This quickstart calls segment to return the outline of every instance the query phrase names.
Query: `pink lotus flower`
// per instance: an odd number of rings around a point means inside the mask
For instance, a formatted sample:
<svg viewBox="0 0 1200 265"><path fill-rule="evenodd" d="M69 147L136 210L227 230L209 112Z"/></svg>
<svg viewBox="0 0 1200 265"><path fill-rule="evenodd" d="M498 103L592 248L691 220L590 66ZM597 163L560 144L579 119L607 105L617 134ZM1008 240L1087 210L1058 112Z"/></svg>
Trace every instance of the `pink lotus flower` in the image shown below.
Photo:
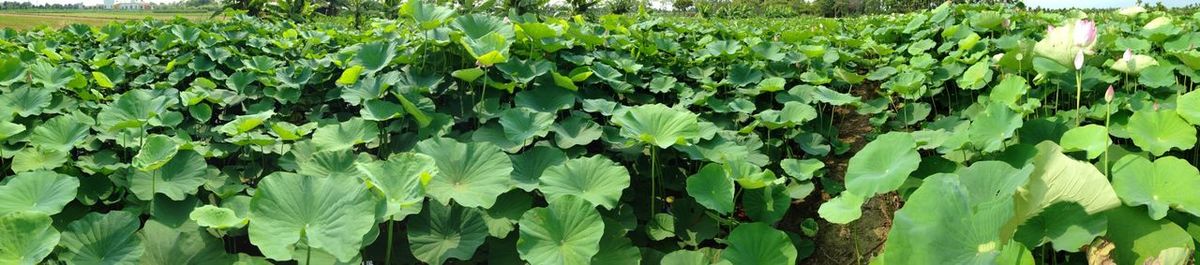
<svg viewBox="0 0 1200 265"><path fill-rule="evenodd" d="M1111 84L1107 89L1104 96L1104 99L1106 103L1111 103L1115 95L1114 87Z"/></svg>
<svg viewBox="0 0 1200 265"><path fill-rule="evenodd" d="M1133 54L1131 50L1132 49L1127 48L1124 53L1122 57L1122 60L1126 60L1127 61L1132 60Z"/></svg>
<svg viewBox="0 0 1200 265"><path fill-rule="evenodd" d="M1088 46L1095 42L1096 38L1096 26L1094 22L1086 19L1081 19L1076 22L1074 30L1074 38L1076 46L1084 47Z"/></svg>
<svg viewBox="0 0 1200 265"><path fill-rule="evenodd" d="M1046 30L1046 34L1049 35L1054 31L1055 27L1052 25L1048 25Z"/></svg>
<svg viewBox="0 0 1200 265"><path fill-rule="evenodd" d="M1079 50L1074 60L1074 66L1076 70L1081 70L1084 64L1084 59L1085 59L1083 50Z"/></svg>

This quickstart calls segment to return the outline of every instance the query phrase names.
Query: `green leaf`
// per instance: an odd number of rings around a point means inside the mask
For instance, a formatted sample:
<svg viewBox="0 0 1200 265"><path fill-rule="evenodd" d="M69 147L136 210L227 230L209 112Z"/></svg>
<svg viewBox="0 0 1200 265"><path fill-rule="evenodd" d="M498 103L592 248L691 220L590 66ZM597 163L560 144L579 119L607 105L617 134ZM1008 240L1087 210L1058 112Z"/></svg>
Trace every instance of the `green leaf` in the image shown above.
<svg viewBox="0 0 1200 265"><path fill-rule="evenodd" d="M68 161L68 154L63 151L52 149L30 148L25 148L13 155L11 169L14 172L19 172L39 170L52 170L62 166Z"/></svg>
<svg viewBox="0 0 1200 265"><path fill-rule="evenodd" d="M1196 125L1200 124L1200 92L1194 90L1177 97L1176 98L1176 112L1183 118L1192 125ZM4 138L0 137L0 141Z"/></svg>
<svg viewBox="0 0 1200 265"><path fill-rule="evenodd" d="M1146 68L1139 74L1138 83L1151 88L1164 88L1169 87L1177 83L1174 71L1174 67L1168 66L1161 65L1157 66L1151 66Z"/></svg>
<svg viewBox="0 0 1200 265"><path fill-rule="evenodd" d="M1111 69L1127 74L1139 74L1148 67L1160 65L1152 56L1138 54L1127 59L1125 58L1120 58L1111 65Z"/></svg>
<svg viewBox="0 0 1200 265"><path fill-rule="evenodd" d="M344 70L340 76L334 83L340 86L350 86L356 84L358 81L360 76L364 69L363 65L355 65L351 67Z"/></svg>
<svg viewBox="0 0 1200 265"><path fill-rule="evenodd" d="M624 137L665 149L677 144L684 145L699 138L698 116L686 110L675 109L659 104L650 104L625 109L614 115L612 122L621 127L620 133Z"/></svg>
<svg viewBox="0 0 1200 265"><path fill-rule="evenodd" d="M465 208L454 204L444 205L437 203L430 203L423 211L412 220L408 222L408 237L410 249L417 259L429 264L444 264L446 260L452 258L465 261L471 258L479 246L483 244L488 235L488 228L485 223L480 210L476 208Z"/></svg>
<svg viewBox="0 0 1200 265"><path fill-rule="evenodd" d="M1015 131L1023 125L1023 123L1021 115L1013 111L1003 104L988 104L986 109L972 118L972 122L968 132L972 144L986 153L1001 150L1004 146L1005 140L1012 137Z"/></svg>
<svg viewBox="0 0 1200 265"><path fill-rule="evenodd" d="M990 61L988 60L984 60L974 64L965 71L957 81L957 85L963 89L972 90L977 90L981 89L989 83L992 79L993 74L990 68L989 69Z"/></svg>
<svg viewBox="0 0 1200 265"><path fill-rule="evenodd" d="M360 118L352 118L344 122L319 127L312 133L312 142L324 150L339 150L348 149L356 145L375 140L379 135L379 128L374 122L366 121Z"/></svg>
<svg viewBox="0 0 1200 265"><path fill-rule="evenodd" d="M377 42L364 43L360 48L355 56L355 62L359 63L368 74L377 72L387 66L396 54L395 49L395 44L390 42L382 41L375 41Z"/></svg>
<svg viewBox="0 0 1200 265"><path fill-rule="evenodd" d="M165 224L156 219L147 220L142 229L138 234L138 238L143 242L144 252L141 258L141 264L173 264L188 265L227 264L232 263L233 257L225 252L222 240L212 237L205 229L190 221L182 223L176 227Z"/></svg>
<svg viewBox="0 0 1200 265"><path fill-rule="evenodd" d="M140 199L149 201L156 194L162 193L172 200L183 200L187 195L196 194L200 186L205 183L209 168L202 156L194 151L182 151L173 157L160 168L150 171L135 171L131 177L129 189Z"/></svg>
<svg viewBox="0 0 1200 265"><path fill-rule="evenodd" d="M1134 112L1125 127L1134 144L1138 147L1155 155L1159 156L1172 149L1188 150L1196 144L1196 129L1189 124L1174 111L1170 110L1144 110Z"/></svg>
<svg viewBox="0 0 1200 265"><path fill-rule="evenodd" d="M846 172L845 181L847 190L853 193L867 197L895 190L901 186L911 173L917 169L921 161L920 155L916 151L916 143L911 134L894 132L882 135L866 145L850 159Z"/></svg>
<svg viewBox="0 0 1200 265"><path fill-rule="evenodd" d="M61 236L61 243L69 252L63 253L62 257L71 264L138 264L144 252L142 240L135 235L141 223L135 215L129 212L121 211L113 211L105 214L93 212L88 214L81 219L71 222Z"/></svg>
<svg viewBox="0 0 1200 265"><path fill-rule="evenodd" d="M80 183L77 178L49 171L36 171L32 172L24 172L5 178L6 183L0 187L0 215L16 212L28 211L39 212L49 215L58 214L67 204L75 199Z"/></svg>
<svg viewBox="0 0 1200 265"><path fill-rule="evenodd" d="M87 136L90 131L90 125L79 122L74 116L58 116L48 120L44 123L33 129L32 134L29 139L30 143L35 146L45 149L53 149L66 152L72 149Z"/></svg>
<svg viewBox="0 0 1200 265"><path fill-rule="evenodd" d="M137 155L134 156L132 165L141 171L152 171L160 168L170 161L179 152L179 145L171 138L167 136L155 134L145 138Z"/></svg>
<svg viewBox="0 0 1200 265"><path fill-rule="evenodd" d="M52 99L51 89L46 89L26 87L22 87L11 90L0 96L0 103L7 102L15 113L22 117L26 117L43 113L44 108L50 107Z"/></svg>
<svg viewBox="0 0 1200 265"><path fill-rule="evenodd" d="M784 171L787 174L798 181L805 181L810 179L815 176L817 172L825 167L825 164L819 160L813 159L798 160L796 159L788 158L780 161L780 166Z"/></svg>
<svg viewBox="0 0 1200 265"><path fill-rule="evenodd" d="M236 136L247 132L259 126L276 114L272 109L255 114L241 115L236 116L233 120L217 128L218 131L229 136Z"/></svg>
<svg viewBox="0 0 1200 265"><path fill-rule="evenodd" d="M1086 151L1088 159L1094 159L1107 150L1108 146L1112 144L1112 140L1108 135L1108 131L1106 127L1093 124L1073 128L1064 133L1060 142L1064 151Z"/></svg>
<svg viewBox="0 0 1200 265"><path fill-rule="evenodd" d="M547 146L534 146L528 150L512 157L513 168L513 178L517 187L523 190L530 191L538 187L541 178L548 167L561 164L566 160L566 156L562 150Z"/></svg>
<svg viewBox="0 0 1200 265"><path fill-rule="evenodd" d="M532 138L536 139L547 135L554 122L554 115L550 113L533 111L527 108L511 108L502 112L499 117L499 122L504 129L505 137L510 141L518 143L524 143Z"/></svg>
<svg viewBox="0 0 1200 265"><path fill-rule="evenodd" d="M369 163L358 163L357 167L363 174L366 181L380 190L386 199L387 203L387 210L386 217L395 220L402 220L408 215L420 212L425 198L424 184L429 182L433 177L439 173L433 158L424 154L407 152L408 153L393 154L385 161L376 161Z"/></svg>
<svg viewBox="0 0 1200 265"><path fill-rule="evenodd" d="M451 75L466 82L472 82L485 74L485 72L480 68L468 68L464 69L457 70L452 72Z"/></svg>
<svg viewBox="0 0 1200 265"><path fill-rule="evenodd" d="M742 199L742 206L747 216L758 222L769 223L775 223L782 219L790 207L791 203L791 199L782 185L768 185L761 189L745 190Z"/></svg>
<svg viewBox="0 0 1200 265"><path fill-rule="evenodd" d="M1061 147L1048 140L1036 146L1038 153L1031 161L1034 168L1029 181L1019 189L1015 196L1013 217L1006 223L1000 233L1004 240L1011 236L1018 226L1041 213L1047 208L1059 202L1079 204L1083 209L1085 214L1092 215L1119 206L1121 203L1108 180L1095 166L1086 162L1075 160L1063 154Z"/></svg>
<svg viewBox="0 0 1200 265"><path fill-rule="evenodd" d="M555 135L555 145L560 148L565 149L575 146L585 146L600 138L603 133L601 126L585 115L572 115L566 119L557 123L551 128Z"/></svg>
<svg viewBox="0 0 1200 265"><path fill-rule="evenodd" d="M1019 100L1028 92L1030 87L1027 80L1019 75L1004 75L1004 77L999 84L991 89L989 99L994 102L1001 103L1013 110L1020 108Z"/></svg>
<svg viewBox="0 0 1200 265"><path fill-rule="evenodd" d="M442 204L448 204L452 201L467 207L478 207L489 208L496 203L496 197L512 188L510 174L513 169L512 162L501 150L494 145L487 143L474 142L464 144L448 138L436 138L421 141L417 145L417 150L431 157L436 161L438 172L429 182L426 188L427 194Z"/></svg>
<svg viewBox="0 0 1200 265"><path fill-rule="evenodd" d="M1121 207L1105 212L1109 220L1108 237L1115 246L1113 255L1117 264L1186 264L1191 258L1155 262L1151 260L1158 257L1165 251L1181 248L1187 250L1192 250L1196 247L1194 241L1182 227L1168 220L1153 220L1147 217L1140 209L1132 207Z"/></svg>
<svg viewBox="0 0 1200 265"><path fill-rule="evenodd" d="M865 200L862 196L853 194L848 191L844 191L838 196L820 205L818 212L820 217L832 223L841 224L846 224L860 218L862 213L861 207Z"/></svg>
<svg viewBox="0 0 1200 265"><path fill-rule="evenodd" d="M715 258L707 255L703 252L694 250L688 250L682 249L668 253L662 257L660 264L665 265L707 265L711 264L724 265L732 265L728 260L719 259L719 257Z"/></svg>
<svg viewBox="0 0 1200 265"><path fill-rule="evenodd" d="M734 181L726 175L724 168L719 164L708 164L702 168L695 174L688 177L686 181L686 190L689 195L694 198L696 202L705 207L713 210L721 214L730 214L734 209Z"/></svg>
<svg viewBox="0 0 1200 265"><path fill-rule="evenodd" d="M113 88L114 86L113 82L111 81L107 75L101 72L96 71L92 71L91 74L93 78L97 84L98 85L104 88Z"/></svg>
<svg viewBox="0 0 1200 265"><path fill-rule="evenodd" d="M796 264L797 251L786 233L775 229L764 223L757 222L755 223L743 223L732 230L727 238L728 246L721 256L732 264L775 264L779 265Z"/></svg>
<svg viewBox="0 0 1200 265"><path fill-rule="evenodd" d="M234 210L210 205L204 205L194 209L189 215L189 219L193 221L198 225L202 227L217 229L234 229L243 227L248 221L248 217L238 217Z"/></svg>
<svg viewBox="0 0 1200 265"><path fill-rule="evenodd" d="M118 97L117 100L102 108L97 117L97 120L104 129L110 131L116 131L129 128L139 128L147 124L151 118L155 117L162 113L166 112L167 98L162 96L156 96L145 90L131 90Z"/></svg>
<svg viewBox="0 0 1200 265"><path fill-rule="evenodd" d="M548 206L531 209L524 213L519 223L519 239L517 243L517 251L522 259L532 264L562 264L566 265L583 264L589 264L592 257L598 253L599 244L606 226L592 204L584 200L570 196L567 196L550 202Z"/></svg>
<svg viewBox="0 0 1200 265"><path fill-rule="evenodd" d="M606 209L613 209L622 195L622 191L630 186L630 176L626 168L601 155L571 159L560 165L552 166L546 169L540 178L541 183L538 189L542 191L548 201L554 201L563 198L568 195L574 196Z"/></svg>
<svg viewBox="0 0 1200 265"><path fill-rule="evenodd" d="M52 225L52 220L49 215L39 212L24 211L8 213L0 216L0 238L5 239L0 241L0 263L7 264L40 264L54 249L60 240L60 234Z"/></svg>
<svg viewBox="0 0 1200 265"><path fill-rule="evenodd" d="M303 242L308 246L330 253L339 261L347 262L355 258L364 245L363 238L375 225L377 206L376 198L357 180L349 178L317 177L281 172L276 172L262 179L250 203L250 224L248 232L250 240L266 257L280 261L292 260L296 244Z"/></svg>
<svg viewBox="0 0 1200 265"><path fill-rule="evenodd" d="M1171 156L1162 157L1152 162L1146 158L1135 155L1127 155L1113 164L1113 187L1118 195L1127 205L1134 206L1146 205L1149 211L1149 216L1156 221L1166 216L1169 208L1195 215L1200 217L1200 197L1194 196L1193 191L1200 189L1200 172L1187 161Z"/></svg>
<svg viewBox="0 0 1200 265"><path fill-rule="evenodd" d="M1008 243L1000 239L1000 227L1013 215L1011 194L1017 189L1016 185L1007 187L984 184L983 189L1001 191L997 193L986 193L982 190L975 191L956 175L942 173L926 178L923 185L910 195L903 208L897 211L893 227L890 232L880 261L890 264L920 264L945 262L956 264L994 264L1003 244ZM982 178L987 176L971 176L971 178ZM977 195L981 199L970 199Z"/></svg>

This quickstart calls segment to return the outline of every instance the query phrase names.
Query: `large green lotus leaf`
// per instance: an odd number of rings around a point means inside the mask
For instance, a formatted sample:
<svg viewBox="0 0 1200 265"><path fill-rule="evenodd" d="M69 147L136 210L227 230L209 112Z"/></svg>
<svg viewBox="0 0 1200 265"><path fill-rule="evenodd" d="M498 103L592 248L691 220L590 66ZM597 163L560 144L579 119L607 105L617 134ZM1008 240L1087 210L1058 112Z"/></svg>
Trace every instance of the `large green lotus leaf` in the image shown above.
<svg viewBox="0 0 1200 265"><path fill-rule="evenodd" d="M159 169L174 158L179 150L179 144L174 141L171 137L163 135L156 134L146 137L142 143L139 152L133 157L132 165L141 171L151 171Z"/></svg>
<svg viewBox="0 0 1200 265"><path fill-rule="evenodd" d="M602 127L585 115L574 115L556 124L551 128L555 133L555 145L560 148L565 149L575 146L582 146L587 145L600 138L603 133Z"/></svg>
<svg viewBox="0 0 1200 265"><path fill-rule="evenodd" d="M424 1L407 1L399 9L400 14L410 17L414 20L421 29L428 30L436 28L445 23L450 17L454 15L454 10L440 5L428 3Z"/></svg>
<svg viewBox="0 0 1200 265"><path fill-rule="evenodd" d="M14 89L0 96L0 103L7 103L9 108L19 116L24 117L40 114L44 111L42 110L50 106L52 100L51 89L46 89L26 87Z"/></svg>
<svg viewBox="0 0 1200 265"><path fill-rule="evenodd" d="M866 145L849 160L845 178L846 189L852 193L868 197L895 190L901 186L911 173L917 169L921 161L920 155L916 151L916 143L911 134L896 132L891 132L880 136Z"/></svg>
<svg viewBox="0 0 1200 265"><path fill-rule="evenodd" d="M1178 248L1182 248L1191 251L1195 249L1194 239L1180 226L1168 220L1155 220L1148 218L1141 209L1130 207L1121 207L1105 212L1109 220L1109 227L1107 237L1115 246L1113 255L1117 264L1188 264L1191 260L1190 255L1171 260L1161 260L1157 262L1150 261L1159 257L1165 252Z"/></svg>
<svg viewBox="0 0 1200 265"><path fill-rule="evenodd" d="M209 205L204 205L194 209L189 215L189 219L193 221L198 225L202 227L217 229L234 229L243 227L248 221L248 217L239 217L235 211L231 209Z"/></svg>
<svg viewBox="0 0 1200 265"><path fill-rule="evenodd" d="M903 208L895 213L894 224L888 235L881 257L883 264L994 264L1005 242L1001 236L1001 228L1013 214L1013 198L1004 194L1010 194L1018 187L1014 185L1006 186L997 184L1017 182L1006 180L977 180L973 184L960 180L966 178L985 178L992 177L1019 178L1019 175L997 176L989 175L960 177L954 174L939 173L926 178L920 187L908 197ZM974 191L986 191L1001 190L1000 194L973 194ZM983 187L970 187L981 183ZM978 199L971 198L978 195Z"/></svg>
<svg viewBox="0 0 1200 265"><path fill-rule="evenodd" d="M1138 83L1149 88L1169 88L1177 83L1176 77L1173 66L1160 65L1158 66L1150 66L1140 73L1138 79Z"/></svg>
<svg viewBox="0 0 1200 265"><path fill-rule="evenodd" d="M711 264L720 265L732 265L728 260L720 259L719 256L715 257L707 255L703 251L682 249L668 253L661 258L660 264L665 265L707 265Z"/></svg>
<svg viewBox="0 0 1200 265"><path fill-rule="evenodd" d="M734 180L727 176L723 166L719 164L708 164L702 168L695 174L687 178L686 183L686 191L698 204L722 214L728 214L732 212L734 208L734 199L735 193Z"/></svg>
<svg viewBox="0 0 1200 265"><path fill-rule="evenodd" d="M650 104L625 109L614 115L612 122L621 127L620 133L623 137L659 147L664 149L676 144L685 145L699 138L700 134L697 115L686 110L671 108L661 104Z"/></svg>
<svg viewBox="0 0 1200 265"><path fill-rule="evenodd" d="M478 142L466 143L461 143L449 138L435 138L421 141L417 145L417 150L435 159L439 172L427 183L426 190L429 195L443 204L449 204L452 200L465 207L478 207L489 208L496 203L496 197L512 188L512 182L510 175L513 170L512 161L499 148L491 144Z"/></svg>
<svg viewBox="0 0 1200 265"><path fill-rule="evenodd" d="M745 190L742 199L742 206L747 216L756 221L771 224L776 222L782 219L790 207L791 203L791 199L788 195L784 186L780 185L769 185L759 189Z"/></svg>
<svg viewBox="0 0 1200 265"><path fill-rule="evenodd" d="M1062 153L1062 148L1049 140L1036 145L1038 152L1032 161L1034 169L1028 182L1017 191L1014 198L1015 210L1013 216L1004 227L1000 235L1006 240L1013 234L1017 227L1041 213L1048 207L1060 202L1075 203L1082 207L1085 214L1092 215L1119 206L1121 203L1107 178L1093 165L1083 161L1075 160Z"/></svg>
<svg viewBox="0 0 1200 265"><path fill-rule="evenodd" d="M759 222L753 223L743 223L732 230L726 240L728 246L722 254L722 258L733 264L776 264L780 265L795 264L798 254L787 234L774 228L767 224Z"/></svg>
<svg viewBox="0 0 1200 265"><path fill-rule="evenodd" d="M1173 110L1145 110L1134 112L1125 127L1134 144L1143 150L1159 156L1173 148L1183 150L1188 150L1196 144L1196 129L1182 118Z"/></svg>
<svg viewBox="0 0 1200 265"><path fill-rule="evenodd" d="M281 172L276 172L262 179L250 203L250 218L249 237L251 242L259 248L266 257L279 261L294 260L292 251L297 243L303 241L310 247L320 249L329 253L344 262L355 258L364 244L363 238L376 224L377 199L358 179L348 178L318 177Z"/></svg>
<svg viewBox="0 0 1200 265"><path fill-rule="evenodd" d="M454 204L444 205L437 203L430 203L421 213L408 222L408 233L409 247L415 257L423 262L431 264L443 264L449 259L468 260L472 257L478 247L484 243L489 231L480 211L476 208L466 208Z"/></svg>
<svg viewBox="0 0 1200 265"><path fill-rule="evenodd" d="M483 216L488 228L488 232L492 237L499 238L507 238L515 228L524 213L532 207L533 201L533 197L523 191L515 190L503 194L496 199L500 202L503 202L485 210ZM512 255L516 256L515 251Z"/></svg>
<svg viewBox="0 0 1200 265"><path fill-rule="evenodd" d="M236 116L233 120L217 128L217 131L225 134L229 136L234 136L242 134L255 128L262 124L276 114L272 109L255 114L241 115Z"/></svg>
<svg viewBox="0 0 1200 265"><path fill-rule="evenodd" d="M992 152L1000 150L1004 147L1004 141L1013 136L1015 131L1023 125L1023 123L1021 115L1013 111L1003 104L989 104L984 111L974 116L968 132L970 141L975 147L979 148L984 152Z"/></svg>
<svg viewBox="0 0 1200 265"><path fill-rule="evenodd" d="M355 177L359 176L359 171L356 167L356 157L355 153L348 149L337 149L335 150L325 150L316 152L306 157L298 156L296 162L298 167L296 173L306 175L326 177L344 177L346 176Z"/></svg>
<svg viewBox="0 0 1200 265"><path fill-rule="evenodd" d="M113 211L105 214L93 212L88 214L81 219L71 222L61 236L61 243L69 252L62 253L62 258L72 264L138 264L144 252L142 240L135 235L141 223L137 216L129 212L121 211Z"/></svg>
<svg viewBox="0 0 1200 265"><path fill-rule="evenodd" d="M10 122L3 119L12 118L1 114L0 115L0 142L4 141L10 137L14 136L23 132L26 128L24 125ZM3 106L0 106L0 113L4 111ZM0 102L0 105L3 105L3 102Z"/></svg>
<svg viewBox="0 0 1200 265"><path fill-rule="evenodd" d="M24 75L26 69L22 64L21 59L15 56L5 56L0 58L0 83L6 86L20 77Z"/></svg>
<svg viewBox="0 0 1200 265"><path fill-rule="evenodd" d="M44 123L33 129L32 134L29 139L30 143L35 146L45 149L55 149L61 151L69 151L75 147L78 143L88 136L90 129L89 125L78 121L74 116L66 115L49 119Z"/></svg>
<svg viewBox="0 0 1200 265"><path fill-rule="evenodd" d="M25 148L13 155L11 167L12 172L19 172L39 170L52 170L62 166L68 161L68 153L54 149L44 149L33 147Z"/></svg>
<svg viewBox="0 0 1200 265"><path fill-rule="evenodd" d="M75 199L80 183L77 178L49 171L36 171L34 172L24 172L7 178L5 185L0 186L0 215L22 211L34 211L52 215L60 213L64 206Z"/></svg>
<svg viewBox="0 0 1200 265"><path fill-rule="evenodd" d="M358 118L353 118L344 122L322 126L316 129L312 135L312 142L322 149L327 150L349 149L355 145L375 140L379 135L379 129L376 123Z"/></svg>
<svg viewBox="0 0 1200 265"><path fill-rule="evenodd" d="M40 264L54 249L60 240L60 234L52 225L52 220L49 215L41 212L24 211L8 213L0 216L0 238L4 238L0 242L0 264Z"/></svg>
<svg viewBox="0 0 1200 265"><path fill-rule="evenodd" d="M1180 116L1193 125L1200 125L1200 92L1194 90L1177 97L1176 98L1176 111ZM1 136L0 140L4 139Z"/></svg>
<svg viewBox="0 0 1200 265"><path fill-rule="evenodd" d="M169 100L163 96L156 96L145 90L131 90L119 96L117 100L102 108L97 117L97 120L103 129L110 131L115 131L130 128L138 128L147 124L149 120L165 112Z"/></svg>
<svg viewBox="0 0 1200 265"><path fill-rule="evenodd" d="M395 44L389 41L377 41L363 44L358 51L355 57L355 61L364 67L364 69L368 74L376 72L386 67L396 54L396 49Z"/></svg>
<svg viewBox="0 0 1200 265"><path fill-rule="evenodd" d="M806 181L817 175L817 172L825 167L825 164L819 160L815 159L808 159L800 160L789 158L780 161L780 166L787 175L798 181Z"/></svg>
<svg viewBox="0 0 1200 265"><path fill-rule="evenodd" d="M551 125L554 123L554 115L550 113L534 111L526 108L511 108L502 112L499 117L499 122L503 128L505 136L509 141L520 143L524 143L531 138L538 137L543 137L549 133Z"/></svg>
<svg viewBox="0 0 1200 265"><path fill-rule="evenodd" d="M591 264L640 264L642 258L642 254L639 248L633 244L631 240L627 236L624 229L619 225L610 222L605 224L605 231L599 243L598 252L591 258Z"/></svg>
<svg viewBox="0 0 1200 265"><path fill-rule="evenodd" d="M1051 242L1056 251L1076 252L1089 243L1093 242L1097 237L1105 234L1108 223L1107 217L1102 213L1090 215L1085 212L1082 206L1075 203L1064 203L1056 203L1046 209L1036 217L1028 220L1017 229L1014 239L1027 246L1040 246L1046 242Z"/></svg>
<svg viewBox="0 0 1200 265"><path fill-rule="evenodd" d="M152 171L137 171L132 174L129 188L139 199L150 200L154 194L162 194L173 200L182 200L188 195L197 193L200 186L204 185L209 168L202 156L194 151L181 151L162 167Z"/></svg>
<svg viewBox="0 0 1200 265"><path fill-rule="evenodd" d="M546 146L536 146L519 154L512 156L512 163L514 168L512 173L516 187L526 191L531 191L538 187L541 177L546 169L551 166L558 165L567 160L566 156L562 150L557 148Z"/></svg>
<svg viewBox="0 0 1200 265"><path fill-rule="evenodd" d="M1087 159L1094 159L1104 152L1112 142L1111 138L1109 137L1107 128L1100 125L1090 124L1079 127L1073 128L1064 133L1060 141L1061 145L1065 151L1086 151Z"/></svg>
<svg viewBox="0 0 1200 265"><path fill-rule="evenodd" d="M628 170L619 164L601 155L571 159L560 165L551 166L545 170L540 179L541 183L538 189L546 196L548 201L554 201L569 195L576 196L598 206L608 209L613 209L622 195L622 191L630 186L630 176Z"/></svg>
<svg viewBox="0 0 1200 265"><path fill-rule="evenodd" d="M166 264L193 265L220 264L231 264L235 258L225 252L224 245L221 240L212 236L203 228L192 222L188 221L176 226L171 226L163 223L156 219L151 219L146 221L141 231L138 232L138 238L142 240L144 252L139 263L145 265Z"/></svg>
<svg viewBox="0 0 1200 265"><path fill-rule="evenodd" d="M1112 168L1113 176L1112 184L1117 194L1127 205L1134 206L1146 205L1149 211L1149 216L1155 220L1161 219L1167 215L1168 209L1174 209L1194 215L1200 216L1200 196L1195 196L1195 191L1200 189L1200 172L1193 166L1188 161L1171 156L1162 157L1152 162L1145 157L1134 155L1127 155L1115 163Z"/></svg>
<svg viewBox="0 0 1200 265"><path fill-rule="evenodd" d="M973 90L977 90L981 89L989 83L992 79L993 73L990 67L990 61L984 60L974 64L963 73L957 81L958 86L964 89Z"/></svg>
<svg viewBox="0 0 1200 265"><path fill-rule="evenodd" d="M655 241L659 241L676 236L675 225L675 218L673 215L666 213L657 213L652 216L645 226L645 230L650 239Z"/></svg>
<svg viewBox="0 0 1200 265"><path fill-rule="evenodd" d="M854 194L849 191L843 191L840 195L821 204L818 210L818 215L822 218L832 223L841 224L847 224L861 217L862 212L861 208L866 199L862 196Z"/></svg>
<svg viewBox="0 0 1200 265"><path fill-rule="evenodd" d="M1082 50L1085 54L1091 54L1095 42L1083 47L1076 45L1075 36L1081 36L1075 32L1082 29L1076 29L1076 20L1065 21L1065 25L1059 25L1049 30L1043 39L1037 42L1034 46L1034 53L1040 56L1054 61L1061 65L1068 66L1073 65L1073 61L1077 53Z"/></svg>
<svg viewBox="0 0 1200 265"><path fill-rule="evenodd" d="M1020 108L1019 101L1028 91L1030 87L1028 81L1019 75L1004 75L1004 76L1000 83L991 89L989 99L994 102L1003 103L1011 109L1016 109Z"/></svg>
<svg viewBox="0 0 1200 265"><path fill-rule="evenodd" d="M439 172L432 157L417 153L407 152L392 155L385 161L376 161L368 163L358 163L358 168L364 175L364 179L371 185L379 189L387 200L387 217L393 220L403 220L407 215L420 213L425 196L424 184Z"/></svg>
<svg viewBox="0 0 1200 265"><path fill-rule="evenodd" d="M583 264L589 264L592 258L597 252L606 226L592 204L582 199L569 196L550 201L548 206L544 208L534 208L524 213L519 223L519 238L517 242L517 248L520 258L532 264L562 264L566 265Z"/></svg>
<svg viewBox="0 0 1200 265"><path fill-rule="evenodd" d="M801 124L807 121L817 118L817 114L815 108L806 104L794 101L790 101L785 103L782 110L766 110L757 114L758 119L766 124L770 128L774 128L789 127Z"/></svg>
<svg viewBox="0 0 1200 265"><path fill-rule="evenodd" d="M1115 70L1122 73L1135 75L1139 73L1143 70L1151 66L1155 66L1159 65L1156 59L1147 55L1142 55L1134 55L1128 58L1120 58L1111 65L1111 69Z"/></svg>

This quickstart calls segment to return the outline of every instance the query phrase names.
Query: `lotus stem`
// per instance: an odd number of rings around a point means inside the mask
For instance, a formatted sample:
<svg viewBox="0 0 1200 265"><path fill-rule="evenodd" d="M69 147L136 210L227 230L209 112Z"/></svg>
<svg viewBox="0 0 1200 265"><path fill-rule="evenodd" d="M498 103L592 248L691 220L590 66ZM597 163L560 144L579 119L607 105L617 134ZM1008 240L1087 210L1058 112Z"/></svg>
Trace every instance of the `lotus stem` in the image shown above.
<svg viewBox="0 0 1200 265"><path fill-rule="evenodd" d="M658 168L657 154L658 152L654 145L650 147L651 161L651 166L650 173L651 177L650 196L650 219L656 214L657 209L655 206L657 198L656 197L656 192L657 166Z"/></svg>
<svg viewBox="0 0 1200 265"><path fill-rule="evenodd" d="M1105 132L1105 139L1104 162L1104 171L1106 176L1111 176L1110 168L1109 164L1110 162L1108 141L1109 133L1109 123L1111 112L1111 102L1106 103Z"/></svg>
<svg viewBox="0 0 1200 265"><path fill-rule="evenodd" d="M385 265L390 265L391 258L393 247L393 225L394 220L389 218L387 222L387 239L386 246L387 248L385 252Z"/></svg>
<svg viewBox="0 0 1200 265"><path fill-rule="evenodd" d="M311 252L312 248L311 245L307 244L306 245L306 256L305 265L310 265L311 263Z"/></svg>
<svg viewBox="0 0 1200 265"><path fill-rule="evenodd" d="M1082 111L1080 107L1081 93L1082 93L1081 88L1082 88L1081 83L1082 76L1081 71L1076 71L1076 105L1075 103L1076 120L1075 124L1077 128L1081 122L1082 114L1081 116Z"/></svg>

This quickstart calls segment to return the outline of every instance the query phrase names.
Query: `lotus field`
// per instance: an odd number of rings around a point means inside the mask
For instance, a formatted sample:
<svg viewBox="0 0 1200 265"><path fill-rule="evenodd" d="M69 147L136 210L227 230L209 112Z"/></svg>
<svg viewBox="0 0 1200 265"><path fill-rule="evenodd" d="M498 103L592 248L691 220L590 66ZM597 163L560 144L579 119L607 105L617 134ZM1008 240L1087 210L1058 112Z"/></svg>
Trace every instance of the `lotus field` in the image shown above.
<svg viewBox="0 0 1200 265"><path fill-rule="evenodd" d="M414 0L402 6L399 20L373 20L360 30L336 23L289 23L242 17L215 21L150 20L28 31L0 30L0 264L928 264L1193 264L1200 225L1199 122L1200 14L1182 10L1034 11L996 5L944 5L924 12L848 18L716 19L647 14L561 17L472 13Z"/></svg>

